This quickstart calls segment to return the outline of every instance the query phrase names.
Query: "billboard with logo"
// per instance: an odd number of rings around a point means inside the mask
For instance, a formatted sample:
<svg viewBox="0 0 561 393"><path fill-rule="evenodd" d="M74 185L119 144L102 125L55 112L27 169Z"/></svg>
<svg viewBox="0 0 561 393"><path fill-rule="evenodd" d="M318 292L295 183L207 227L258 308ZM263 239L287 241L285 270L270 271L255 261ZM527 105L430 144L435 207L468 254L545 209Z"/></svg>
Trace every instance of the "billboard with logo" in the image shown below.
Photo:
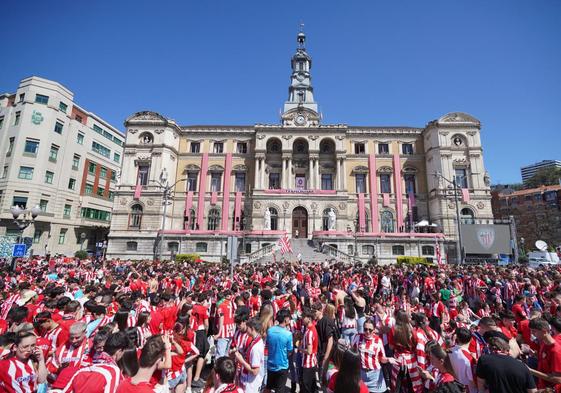
<svg viewBox="0 0 561 393"><path fill-rule="evenodd" d="M461 226L462 240L465 254L511 254L510 229L508 225L494 225L472 224L462 224Z"/></svg>

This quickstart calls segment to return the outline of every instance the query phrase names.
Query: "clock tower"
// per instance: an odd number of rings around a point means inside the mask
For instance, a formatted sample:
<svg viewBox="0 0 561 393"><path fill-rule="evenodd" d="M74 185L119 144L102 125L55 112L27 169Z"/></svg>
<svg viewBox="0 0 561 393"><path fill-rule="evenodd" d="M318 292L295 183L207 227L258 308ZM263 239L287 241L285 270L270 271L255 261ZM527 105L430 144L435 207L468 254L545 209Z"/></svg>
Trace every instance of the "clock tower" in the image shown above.
<svg viewBox="0 0 561 393"><path fill-rule="evenodd" d="M291 60L291 69L292 67L291 82L289 88L289 95L288 99L285 103L282 115L282 121L283 125L301 127L317 125L319 124L320 117L317 104L314 100L310 71L312 62L311 58L305 48L305 43L306 37L302 30L297 35L298 48Z"/></svg>

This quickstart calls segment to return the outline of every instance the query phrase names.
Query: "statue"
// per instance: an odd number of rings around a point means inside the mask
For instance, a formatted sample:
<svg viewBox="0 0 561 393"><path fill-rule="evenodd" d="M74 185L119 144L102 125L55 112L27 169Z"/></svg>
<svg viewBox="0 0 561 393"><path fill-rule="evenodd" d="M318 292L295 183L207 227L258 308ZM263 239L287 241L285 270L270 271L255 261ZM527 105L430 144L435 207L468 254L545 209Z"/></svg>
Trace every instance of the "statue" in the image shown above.
<svg viewBox="0 0 561 393"><path fill-rule="evenodd" d="M328 229L329 231L334 230L336 230L336 214L333 208L330 208L329 212L328 213Z"/></svg>
<svg viewBox="0 0 561 393"><path fill-rule="evenodd" d="M271 230L271 213L269 209L267 208L265 209L264 220L264 230Z"/></svg>

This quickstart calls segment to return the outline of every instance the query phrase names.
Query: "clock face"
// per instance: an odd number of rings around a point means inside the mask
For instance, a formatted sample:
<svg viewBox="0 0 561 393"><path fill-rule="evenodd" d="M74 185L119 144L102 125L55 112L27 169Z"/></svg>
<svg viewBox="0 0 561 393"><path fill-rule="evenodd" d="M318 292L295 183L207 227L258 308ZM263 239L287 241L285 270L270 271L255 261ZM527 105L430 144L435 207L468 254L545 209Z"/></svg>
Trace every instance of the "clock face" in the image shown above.
<svg viewBox="0 0 561 393"><path fill-rule="evenodd" d="M305 124L306 120L306 118L302 115L298 115L295 119L295 123L301 125Z"/></svg>

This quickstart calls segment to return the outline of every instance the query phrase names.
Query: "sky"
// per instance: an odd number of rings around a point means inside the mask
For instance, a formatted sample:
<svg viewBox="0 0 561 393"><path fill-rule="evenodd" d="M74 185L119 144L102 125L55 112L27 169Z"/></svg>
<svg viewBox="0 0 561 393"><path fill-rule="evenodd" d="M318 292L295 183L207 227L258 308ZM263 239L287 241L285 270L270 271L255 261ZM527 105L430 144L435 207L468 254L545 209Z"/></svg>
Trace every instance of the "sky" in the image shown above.
<svg viewBox="0 0 561 393"><path fill-rule="evenodd" d="M324 122L368 126L421 126L447 113L457 111L470 113L481 121L485 163L494 184L520 182L520 166L546 159L561 159L561 0L426 0L346 1L184 0L180 1L106 0L4 1L0 18L4 33L0 64L0 92L15 92L19 81L31 74L58 81L74 92L76 102L123 131L126 117L141 110L154 110L183 124L247 125L279 122L279 111L288 95L290 60L296 48L296 34L302 21L307 38L306 48L312 57L312 83Z"/></svg>

